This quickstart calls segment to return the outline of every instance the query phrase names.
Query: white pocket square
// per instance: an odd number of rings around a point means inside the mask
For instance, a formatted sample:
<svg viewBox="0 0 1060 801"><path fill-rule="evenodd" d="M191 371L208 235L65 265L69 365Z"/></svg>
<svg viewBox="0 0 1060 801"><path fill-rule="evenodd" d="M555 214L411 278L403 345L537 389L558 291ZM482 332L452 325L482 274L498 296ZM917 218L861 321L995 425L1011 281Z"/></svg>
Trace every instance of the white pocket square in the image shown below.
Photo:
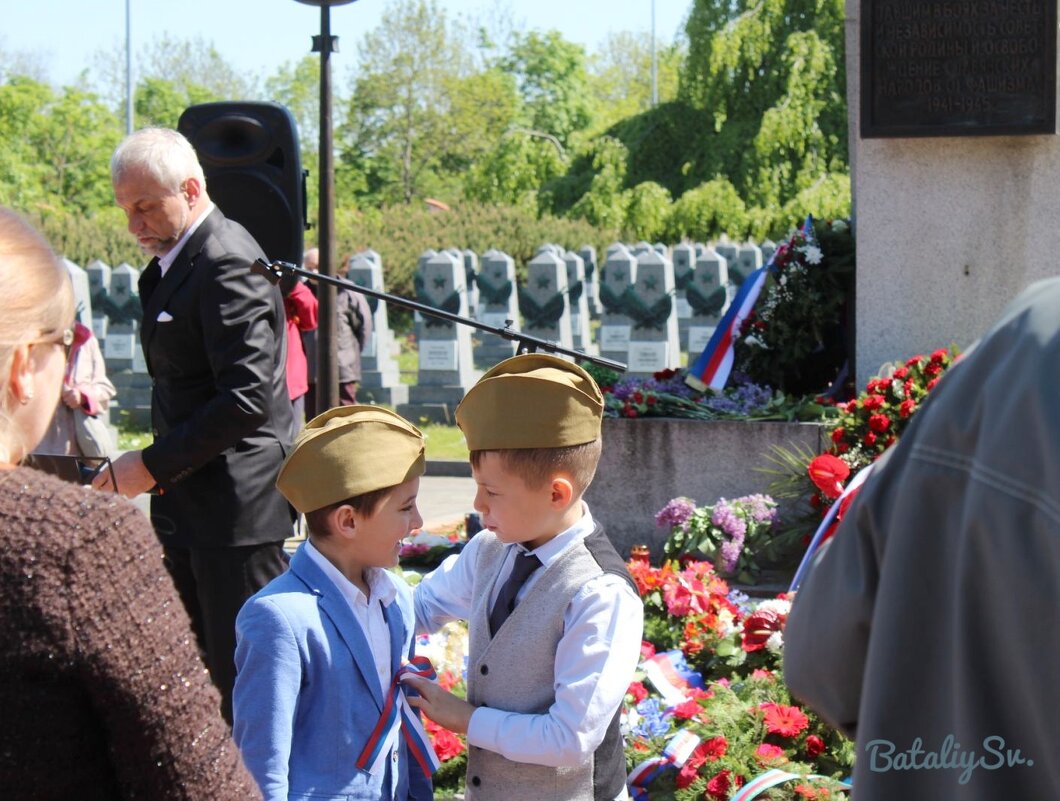
<svg viewBox="0 0 1060 801"><path fill-rule="evenodd" d="M168 322L174 319L168 312L163 310L158 315L155 322Z"/></svg>

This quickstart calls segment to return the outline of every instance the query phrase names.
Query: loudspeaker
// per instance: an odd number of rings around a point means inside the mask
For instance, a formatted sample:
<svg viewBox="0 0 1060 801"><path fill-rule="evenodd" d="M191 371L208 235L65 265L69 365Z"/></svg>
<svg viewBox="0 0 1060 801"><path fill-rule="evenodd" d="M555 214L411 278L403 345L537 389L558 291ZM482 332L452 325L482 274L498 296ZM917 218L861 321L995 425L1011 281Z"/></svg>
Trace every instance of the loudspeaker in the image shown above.
<svg viewBox="0 0 1060 801"><path fill-rule="evenodd" d="M304 231L307 226L305 173L301 167L297 128L289 109L274 102L207 102L187 108L179 119L178 130L189 140L196 151L205 174L208 194L226 216L239 222L252 234L270 260L281 260L301 265Z"/></svg>

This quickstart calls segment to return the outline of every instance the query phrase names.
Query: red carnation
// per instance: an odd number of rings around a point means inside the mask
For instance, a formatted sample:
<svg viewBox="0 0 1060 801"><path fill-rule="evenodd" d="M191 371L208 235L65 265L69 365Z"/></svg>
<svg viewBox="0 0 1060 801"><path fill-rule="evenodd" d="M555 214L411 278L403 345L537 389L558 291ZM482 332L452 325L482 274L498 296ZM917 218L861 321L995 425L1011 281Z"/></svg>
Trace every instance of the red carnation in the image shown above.
<svg viewBox="0 0 1060 801"><path fill-rule="evenodd" d="M826 745L823 739L816 735L809 735L806 739L805 746L806 756L813 760L826 750Z"/></svg>
<svg viewBox="0 0 1060 801"><path fill-rule="evenodd" d="M828 499L837 499L842 492L843 482L850 476L850 468L842 459L827 453L815 457L808 466L808 474L813 482Z"/></svg>
<svg viewBox="0 0 1060 801"><path fill-rule="evenodd" d="M945 349L938 349L932 353L930 358L933 363L940 364L949 356L949 351Z"/></svg>
<svg viewBox="0 0 1060 801"><path fill-rule="evenodd" d="M697 701L691 699L683 702L671 708L672 715L681 720L688 720L694 718L701 712L703 708Z"/></svg>
<svg viewBox="0 0 1060 801"><path fill-rule="evenodd" d="M941 364L934 362L930 362L924 369L924 374L929 377L939 376L943 371L943 367Z"/></svg>
<svg viewBox="0 0 1060 801"><path fill-rule="evenodd" d="M917 406L916 402L911 399L906 399L899 405L899 415L904 418L909 417L915 410Z"/></svg>
<svg viewBox="0 0 1060 801"><path fill-rule="evenodd" d="M869 411L874 411L883 407L886 402L886 398L878 394L872 394L864 398L861 405L865 409Z"/></svg>
<svg viewBox="0 0 1060 801"><path fill-rule="evenodd" d="M937 377L929 381L926 386L926 391L931 391L935 387L939 380L939 378Z"/></svg>
<svg viewBox="0 0 1060 801"><path fill-rule="evenodd" d="M627 694L632 696L637 704L648 696L648 691L640 681L634 681L629 686L627 690Z"/></svg>
<svg viewBox="0 0 1060 801"><path fill-rule="evenodd" d="M796 706L789 706L772 703L763 703L759 708L764 712L764 722L769 733L787 737L792 737L796 736L807 728L809 724L807 716Z"/></svg>
<svg viewBox="0 0 1060 801"><path fill-rule="evenodd" d="M725 801L729 797L730 785L734 788L738 788L743 785L743 778L739 776L732 778L730 771L726 769L720 772L716 775L707 783L706 792L708 796L716 801Z"/></svg>
<svg viewBox="0 0 1060 801"><path fill-rule="evenodd" d="M863 441L866 446L872 447L876 444L877 438L876 434L870 431L864 436Z"/></svg>
<svg viewBox="0 0 1060 801"><path fill-rule="evenodd" d="M837 427L832 431L831 436L832 441L836 443L840 442L843 438L845 434L845 430L841 427Z"/></svg>
<svg viewBox="0 0 1060 801"><path fill-rule="evenodd" d="M655 646L650 641L642 640L641 648L640 652L642 661L655 656L656 652Z"/></svg>
<svg viewBox="0 0 1060 801"><path fill-rule="evenodd" d="M885 431L890 427L891 421L886 415L880 414L874 414L869 417L868 424L870 429L878 433L881 433Z"/></svg>
<svg viewBox="0 0 1060 801"><path fill-rule="evenodd" d="M905 363L907 367L913 367L918 365L924 358L923 354L919 354L914 356L909 359Z"/></svg>
<svg viewBox="0 0 1060 801"><path fill-rule="evenodd" d="M424 718L424 724L439 760L443 763L457 756L464 751L464 743L452 732L438 725L428 718Z"/></svg>
<svg viewBox="0 0 1060 801"><path fill-rule="evenodd" d="M892 378L899 380L903 380L907 378L909 372L908 368L903 366L895 370L893 374L892 373Z"/></svg>
<svg viewBox="0 0 1060 801"><path fill-rule="evenodd" d="M724 736L717 736L701 743L697 748L696 753L702 756L705 762L709 762L716 761L726 755L728 742Z"/></svg>

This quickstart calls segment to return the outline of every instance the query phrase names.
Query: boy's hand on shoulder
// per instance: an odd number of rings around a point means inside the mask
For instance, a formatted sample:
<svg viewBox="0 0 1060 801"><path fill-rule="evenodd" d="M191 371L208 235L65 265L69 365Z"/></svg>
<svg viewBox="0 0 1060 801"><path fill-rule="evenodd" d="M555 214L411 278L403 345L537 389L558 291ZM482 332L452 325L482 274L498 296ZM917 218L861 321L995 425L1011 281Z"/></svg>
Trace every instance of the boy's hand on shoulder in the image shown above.
<svg viewBox="0 0 1060 801"><path fill-rule="evenodd" d="M477 707L443 689L435 683L418 676L406 675L401 678L402 683L419 693L419 697L408 695L407 699L410 706L417 708L438 725L457 733L466 733L473 713Z"/></svg>

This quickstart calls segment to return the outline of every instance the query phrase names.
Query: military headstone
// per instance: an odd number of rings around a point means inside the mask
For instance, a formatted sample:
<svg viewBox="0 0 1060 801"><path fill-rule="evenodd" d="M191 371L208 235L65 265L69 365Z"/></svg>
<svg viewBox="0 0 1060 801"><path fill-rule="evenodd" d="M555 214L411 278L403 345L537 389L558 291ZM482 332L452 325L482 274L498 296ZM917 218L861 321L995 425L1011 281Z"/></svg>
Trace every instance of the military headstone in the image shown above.
<svg viewBox="0 0 1060 801"><path fill-rule="evenodd" d="M77 321L89 328L92 328L92 303L90 283L87 271L69 259L63 258L62 261L67 270L73 286Z"/></svg>
<svg viewBox="0 0 1060 801"><path fill-rule="evenodd" d="M584 245L578 251L578 255L583 259L585 274L587 302L591 319L599 319L602 310L599 300L599 271L597 267L597 255L595 247L591 245Z"/></svg>
<svg viewBox="0 0 1060 801"><path fill-rule="evenodd" d="M654 247L649 243L645 241L638 241L632 248L632 254L637 257L650 252L654 252Z"/></svg>
<svg viewBox="0 0 1060 801"><path fill-rule="evenodd" d="M589 322L590 318L586 293L585 268L583 260L579 254L571 251L566 253L563 258L566 266L568 288L567 292L571 326L573 347L590 355L597 354L597 347L591 338Z"/></svg>
<svg viewBox="0 0 1060 801"><path fill-rule="evenodd" d="M455 408L476 379L473 365L470 327L424 314L418 339L419 363L417 383L410 388L409 403L398 406L398 413L414 421L424 417L437 422L452 422ZM418 302L464 317L468 316L465 270L461 257L443 251L422 262L414 278Z"/></svg>
<svg viewBox="0 0 1060 801"><path fill-rule="evenodd" d="M105 341L108 329L108 319L106 311L106 301L109 291L112 271L109 265L97 259L89 263L86 269L89 282L90 295L92 302L92 320L91 325L94 334L101 344Z"/></svg>
<svg viewBox="0 0 1060 801"><path fill-rule="evenodd" d="M693 280L696 256L694 246L688 243L681 243L673 247L672 257L675 285L675 302L677 314L680 341L684 343L687 339L687 331L692 312L686 296L687 285Z"/></svg>
<svg viewBox="0 0 1060 801"><path fill-rule="evenodd" d="M465 270L465 279L467 291L469 314L473 317L477 315L479 300L479 292L477 284L477 278L479 267L479 263L478 256L471 249L466 249L461 252L461 256Z"/></svg>
<svg viewBox="0 0 1060 801"><path fill-rule="evenodd" d="M570 309L568 299L567 267L563 259L549 251L542 251L530 261L527 267L527 280L525 285L518 288L519 307L523 322L522 331L529 335L553 342L567 349L573 348Z"/></svg>
<svg viewBox="0 0 1060 801"><path fill-rule="evenodd" d="M657 242L652 246L656 253L662 256L666 257L670 257L670 252L668 247L665 243Z"/></svg>
<svg viewBox="0 0 1060 801"><path fill-rule="evenodd" d="M729 285L727 260L714 249L708 247L697 260L693 280L686 288L686 296L692 310L686 341L689 363L694 362L702 352L710 340L731 299Z"/></svg>
<svg viewBox="0 0 1060 801"><path fill-rule="evenodd" d="M729 267L729 282L732 287L738 288L742 282L743 276L736 267L738 249L736 245L729 241L727 236L723 235L714 248L717 254L726 259L726 262Z"/></svg>
<svg viewBox="0 0 1060 801"><path fill-rule="evenodd" d="M138 292L139 272L127 263L123 263L112 270L110 288L105 305L109 321L107 335L102 351L109 372L128 369L137 372L147 372L138 335L142 314Z"/></svg>
<svg viewBox="0 0 1060 801"><path fill-rule="evenodd" d="M776 244L770 239L766 239L761 243L760 247L762 254L762 260L763 264L768 264L777 248Z"/></svg>
<svg viewBox="0 0 1060 801"><path fill-rule="evenodd" d="M492 249L483 254L481 267L478 273L479 303L478 318L480 322L498 328L509 326L517 328L519 319L516 287L516 275L514 261L511 256L498 250ZM474 356L477 365L491 366L516 354L517 342L492 334L478 331L477 336L479 343L475 349Z"/></svg>
<svg viewBox="0 0 1060 801"><path fill-rule="evenodd" d="M601 271L599 290L602 308L601 323L598 331L600 356L624 363L628 358L632 321L626 310L627 294L636 278L637 260L624 246L619 245L616 250L615 246L608 248L608 257Z"/></svg>
<svg viewBox="0 0 1060 801"><path fill-rule="evenodd" d="M359 392L367 402L386 404L395 406L408 401L409 387L400 382L400 371L394 356L396 348L392 330L389 325L387 303L375 298L365 296L372 315L372 333L361 352L362 375ZM351 257L346 278L353 283L378 292L385 292L383 273L378 254L374 258L363 252Z"/></svg>
<svg viewBox="0 0 1060 801"><path fill-rule="evenodd" d="M734 280L733 275L734 271L739 273L739 279L738 284L742 284L751 273L763 266L763 262L761 249L757 245L752 242L748 242L738 248L735 267L730 262L730 280Z"/></svg>
<svg viewBox="0 0 1060 801"><path fill-rule="evenodd" d="M673 266L669 259L652 250L637 257L636 278L626 302L627 312L633 321L628 360L630 374L648 375L666 369L680 366L680 343L674 303L675 284Z"/></svg>

